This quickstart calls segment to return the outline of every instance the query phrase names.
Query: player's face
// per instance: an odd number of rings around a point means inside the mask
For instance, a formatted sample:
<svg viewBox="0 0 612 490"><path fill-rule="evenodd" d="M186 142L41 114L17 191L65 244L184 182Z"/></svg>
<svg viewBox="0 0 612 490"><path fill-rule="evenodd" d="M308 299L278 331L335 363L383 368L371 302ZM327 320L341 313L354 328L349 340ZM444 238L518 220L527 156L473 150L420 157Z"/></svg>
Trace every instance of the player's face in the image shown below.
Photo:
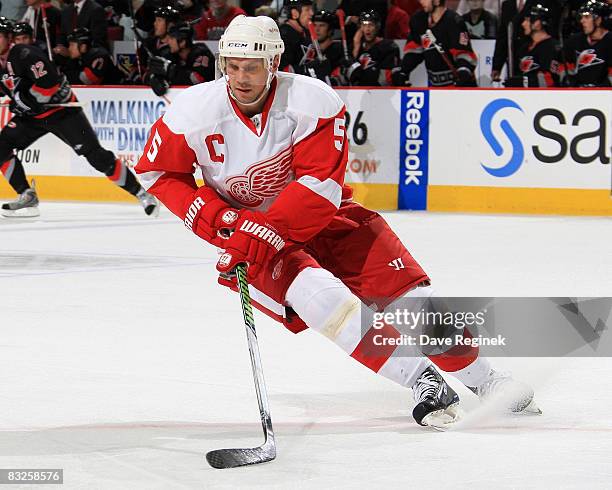
<svg viewBox="0 0 612 490"><path fill-rule="evenodd" d="M309 25L308 24L311 20L314 12L313 11L313 7L311 6L302 6L298 20L301 25L305 27Z"/></svg>
<svg viewBox="0 0 612 490"><path fill-rule="evenodd" d="M316 22L314 23L315 27L315 31L317 36L317 40L320 42L326 41L325 40L329 37L329 33L330 29L328 24L324 22Z"/></svg>
<svg viewBox="0 0 612 490"><path fill-rule="evenodd" d="M583 30L584 34L588 35L592 34L595 29L595 21L593 16L589 14L587 15L582 15L580 18L580 23Z"/></svg>
<svg viewBox="0 0 612 490"><path fill-rule="evenodd" d="M361 31L362 29L364 39L368 42L372 42L376 37L377 31L377 27L375 23L370 22L366 22L361 24Z"/></svg>
<svg viewBox="0 0 612 490"><path fill-rule="evenodd" d="M180 49L179 44L177 39L169 35L168 40L168 45L170 49L171 53L175 54L179 52Z"/></svg>
<svg viewBox="0 0 612 490"><path fill-rule="evenodd" d="M0 54L5 54L8 49L10 45L10 39L8 35L3 33L0 33Z"/></svg>
<svg viewBox="0 0 612 490"><path fill-rule="evenodd" d="M246 104L253 102L260 97L262 93L266 88L268 73L263 59L235 58L228 58L226 62L226 72L229 79L229 84L232 91L238 102Z"/></svg>
<svg viewBox="0 0 612 490"><path fill-rule="evenodd" d="M28 45L32 43L32 38L27 34L20 34L13 37L13 42L16 44L26 44Z"/></svg>
<svg viewBox="0 0 612 490"><path fill-rule="evenodd" d="M167 26L166 19L162 17L156 17L154 21L154 36L158 37L162 37L166 35L167 31Z"/></svg>
<svg viewBox="0 0 612 490"><path fill-rule="evenodd" d="M525 17L522 22L521 26L525 35L529 36L530 35L532 31L531 22L529 18L530 17Z"/></svg>
<svg viewBox="0 0 612 490"><path fill-rule="evenodd" d="M78 42L69 42L68 48L68 52L71 59L78 59L81 55Z"/></svg>
<svg viewBox="0 0 612 490"><path fill-rule="evenodd" d="M484 0L469 0L467 1L470 11L478 11L483 9L484 4Z"/></svg>
<svg viewBox="0 0 612 490"><path fill-rule="evenodd" d="M433 0L419 0L419 2L424 11L429 13L433 12L434 9Z"/></svg>

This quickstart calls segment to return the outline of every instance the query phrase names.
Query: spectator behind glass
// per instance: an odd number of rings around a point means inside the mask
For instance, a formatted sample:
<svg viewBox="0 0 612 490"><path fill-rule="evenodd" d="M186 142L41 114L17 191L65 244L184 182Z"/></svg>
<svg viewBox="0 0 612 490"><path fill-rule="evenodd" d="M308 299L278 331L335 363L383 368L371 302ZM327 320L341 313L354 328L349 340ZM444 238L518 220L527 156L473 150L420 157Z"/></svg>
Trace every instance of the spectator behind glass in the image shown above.
<svg viewBox="0 0 612 490"><path fill-rule="evenodd" d="M284 3L287 14L287 21L279 27L280 34L285 46L284 52L282 53L279 68L280 71L299 72L299 65L310 44L310 39L308 33L308 24L311 20L313 16L313 11L312 0L288 0Z"/></svg>
<svg viewBox="0 0 612 490"><path fill-rule="evenodd" d="M397 0L390 0L388 8L388 12L385 27L384 36L388 39L407 39L409 32L409 26L410 16L404 10L397 6Z"/></svg>
<svg viewBox="0 0 612 490"><path fill-rule="evenodd" d="M59 56L68 57L67 42L67 37L74 29L82 27L89 29L92 39L92 45L98 46L107 47L107 22L104 9L94 0L82 0L72 3L66 3L66 5L61 11L61 32L59 38L58 45L53 48L53 53Z"/></svg>
<svg viewBox="0 0 612 490"><path fill-rule="evenodd" d="M244 10L239 7L231 6L227 5L227 0L210 0L209 4L210 8L204 12L201 20L194 26L196 35L196 39L213 40L218 40L224 32L229 23L237 16L246 14Z"/></svg>
<svg viewBox="0 0 612 490"><path fill-rule="evenodd" d="M462 16L466 24L471 39L495 39L497 31L497 17L484 9L484 0L468 0L470 11Z"/></svg>
<svg viewBox="0 0 612 490"><path fill-rule="evenodd" d="M42 7L44 7L48 25L49 39L51 49L55 46L57 41L57 37L60 30L61 15L60 10L43 0L25 0L28 7L22 19L23 22L27 22L33 29L33 43L40 48L46 53L47 49L46 37L43 22Z"/></svg>

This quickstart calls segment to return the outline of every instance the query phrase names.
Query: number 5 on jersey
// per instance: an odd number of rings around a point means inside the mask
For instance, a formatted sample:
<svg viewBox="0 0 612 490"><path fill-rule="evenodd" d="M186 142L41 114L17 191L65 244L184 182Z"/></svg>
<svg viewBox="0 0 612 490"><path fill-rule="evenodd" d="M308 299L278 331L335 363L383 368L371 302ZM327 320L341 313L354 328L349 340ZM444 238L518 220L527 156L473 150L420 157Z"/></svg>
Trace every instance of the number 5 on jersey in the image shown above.
<svg viewBox="0 0 612 490"><path fill-rule="evenodd" d="M338 151L342 151L342 146L344 141L345 135L345 121L344 116L340 118L335 118L334 123L334 146Z"/></svg>
<svg viewBox="0 0 612 490"><path fill-rule="evenodd" d="M156 130L154 135L151 141L151 145L147 153L147 157L150 162L153 163L158 154L159 150L162 140L159 134L158 130Z"/></svg>

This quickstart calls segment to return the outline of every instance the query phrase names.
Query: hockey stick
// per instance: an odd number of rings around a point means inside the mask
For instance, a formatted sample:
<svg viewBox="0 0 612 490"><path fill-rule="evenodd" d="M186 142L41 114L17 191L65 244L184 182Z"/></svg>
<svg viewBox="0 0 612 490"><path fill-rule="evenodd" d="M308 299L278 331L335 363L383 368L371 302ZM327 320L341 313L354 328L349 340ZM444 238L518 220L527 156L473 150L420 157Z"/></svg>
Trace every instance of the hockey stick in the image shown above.
<svg viewBox="0 0 612 490"><path fill-rule="evenodd" d="M349 60L348 48L347 39L345 28L345 12L339 8L336 12L339 22L341 33L342 44L345 60Z"/></svg>
<svg viewBox="0 0 612 490"><path fill-rule="evenodd" d="M267 395L259 351L250 296L246 276L246 267L243 263L236 267L240 296L252 368L262 425L265 439L263 445L255 448L233 449L220 449L211 451L206 454L206 459L211 466L218 469L231 468L268 462L274 460L276 456L276 448L269 407Z"/></svg>
<svg viewBox="0 0 612 490"><path fill-rule="evenodd" d="M43 105L43 106L52 108L59 107L84 107L86 103L80 102L68 102L66 103L41 104ZM5 103L0 103L0 107L9 107L10 105L11 104Z"/></svg>
<svg viewBox="0 0 612 490"><path fill-rule="evenodd" d="M46 41L47 50L49 57L50 60L53 61L53 58L51 46L49 34L47 14L46 13L46 8L44 4L42 4L40 8L41 8L43 23L43 30L45 35Z"/></svg>
<svg viewBox="0 0 612 490"><path fill-rule="evenodd" d="M442 57L445 63L451 71L456 82L458 79L458 73L456 68L449 58L443 47L437 43L437 40L431 29L427 29L426 34L429 39L432 43L434 47Z"/></svg>

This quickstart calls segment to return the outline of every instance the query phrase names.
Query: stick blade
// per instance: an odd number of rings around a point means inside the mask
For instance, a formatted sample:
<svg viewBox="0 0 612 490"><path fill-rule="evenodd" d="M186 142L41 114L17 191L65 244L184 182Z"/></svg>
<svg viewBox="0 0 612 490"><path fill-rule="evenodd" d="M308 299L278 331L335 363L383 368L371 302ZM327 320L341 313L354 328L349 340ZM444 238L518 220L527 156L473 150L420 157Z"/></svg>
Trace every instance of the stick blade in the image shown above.
<svg viewBox="0 0 612 490"><path fill-rule="evenodd" d="M274 446L262 446L257 448L233 449L222 449L210 451L206 455L207 462L214 468L221 469L231 468L264 463L274 460L276 457L276 451Z"/></svg>

